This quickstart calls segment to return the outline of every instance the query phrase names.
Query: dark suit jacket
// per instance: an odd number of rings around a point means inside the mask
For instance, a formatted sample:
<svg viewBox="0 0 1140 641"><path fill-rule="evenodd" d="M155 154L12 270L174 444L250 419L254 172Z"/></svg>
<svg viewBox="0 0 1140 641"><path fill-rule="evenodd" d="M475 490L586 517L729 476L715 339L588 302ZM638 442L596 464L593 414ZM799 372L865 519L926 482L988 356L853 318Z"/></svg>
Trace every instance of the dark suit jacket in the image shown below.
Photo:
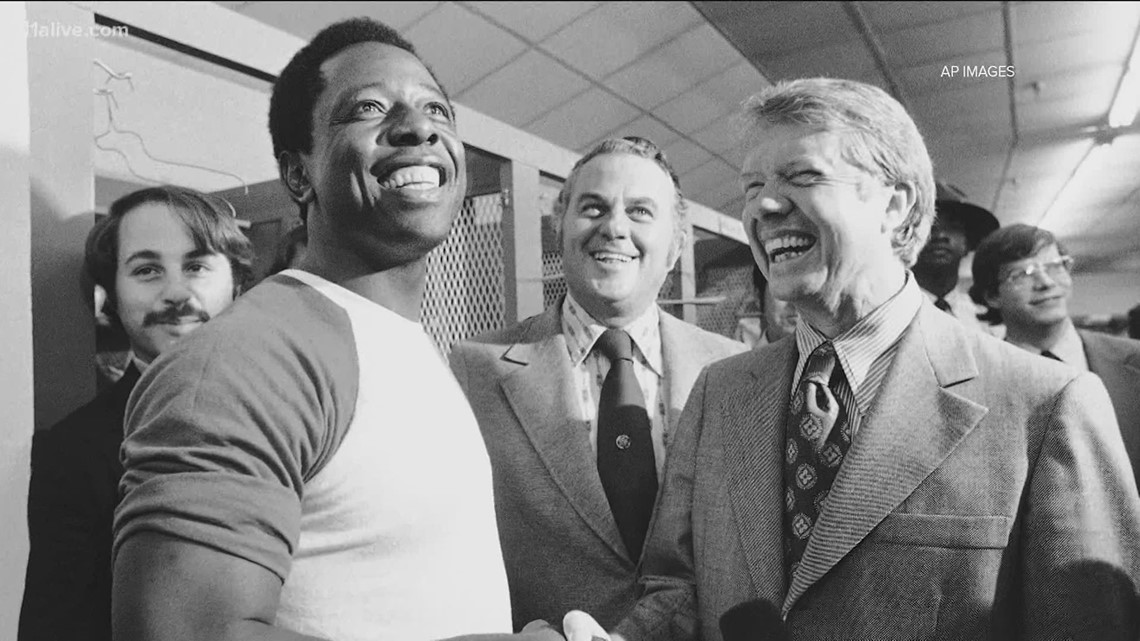
<svg viewBox="0 0 1140 641"><path fill-rule="evenodd" d="M123 472L118 453L123 439L124 410L130 393L140 376L133 364L112 387L50 429L34 435L28 508L30 551L18 636L20 641L111 641L111 555L113 514L119 500L118 484Z"/></svg>
<svg viewBox="0 0 1140 641"><path fill-rule="evenodd" d="M901 341L892 365L847 454L793 581L785 577L782 540L784 436L796 350L791 339L710 366L696 383L677 432L642 567L644 595L618 630L630 641L689 640L719 641L718 620L727 609L747 599L765 599L781 609L793 639L1135 639L1140 600L1140 500L1104 386L1096 376L1054 363L967 328L925 301Z"/></svg>
<svg viewBox="0 0 1140 641"><path fill-rule="evenodd" d="M1115 337L1099 333L1079 330L1090 370L1101 378L1111 398L1126 450L1132 465L1134 476L1140 486L1140 341Z"/></svg>
<svg viewBox="0 0 1140 641"><path fill-rule="evenodd" d="M515 326L458 344L451 353L451 364L476 413L491 458L499 529L510 588L515 629L537 618L558 624L570 609L585 609L606 626L613 626L634 602L636 560L628 557L600 482L586 431L574 417L579 414L572 387L571 366L557 305ZM693 383L704 364L747 350L745 345L689 325L662 311L660 325L669 419L675 425Z"/></svg>

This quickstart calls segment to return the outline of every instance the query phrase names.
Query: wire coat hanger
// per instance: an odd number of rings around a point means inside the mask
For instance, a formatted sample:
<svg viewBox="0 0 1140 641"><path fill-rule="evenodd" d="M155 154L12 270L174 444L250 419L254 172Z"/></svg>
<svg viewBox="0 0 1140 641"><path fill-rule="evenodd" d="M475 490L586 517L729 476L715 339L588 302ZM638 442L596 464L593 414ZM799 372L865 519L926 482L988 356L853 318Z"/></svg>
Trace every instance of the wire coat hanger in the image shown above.
<svg viewBox="0 0 1140 641"><path fill-rule="evenodd" d="M107 114L107 129L93 137L95 145L99 149L117 154L123 159L130 173L144 182L158 184L162 182L144 176L135 170L128 157L121 149L103 144L103 139L115 132L136 139L144 155L156 163L199 170L232 178L240 183L245 195L249 194L248 183L238 175L228 172L192 163L169 160L155 156L148 148L141 134L129 129L122 128L116 121L114 113L118 106L114 89L108 87L112 80L125 80L133 91L133 77L130 72L118 73L97 58L92 61L108 75L103 87L94 88L94 94L104 98Z"/></svg>

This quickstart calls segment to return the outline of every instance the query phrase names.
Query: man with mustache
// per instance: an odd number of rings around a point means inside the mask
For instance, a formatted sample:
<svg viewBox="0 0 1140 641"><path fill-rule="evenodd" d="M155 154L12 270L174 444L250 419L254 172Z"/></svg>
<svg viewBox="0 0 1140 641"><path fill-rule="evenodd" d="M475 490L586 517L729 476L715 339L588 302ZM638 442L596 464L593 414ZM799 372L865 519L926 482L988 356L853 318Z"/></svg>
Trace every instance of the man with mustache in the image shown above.
<svg viewBox="0 0 1140 641"><path fill-rule="evenodd" d="M227 307L251 278L252 246L239 228L229 204L220 198L180 187L162 186L136 191L115 201L87 237L85 261L86 278L107 293L103 312L126 334L131 350L130 364L120 379L109 389L47 431L36 434L33 445L29 508L30 553L19 631L21 641L110 640L112 519L123 469L119 459L125 405L140 375L158 355Z"/></svg>
<svg viewBox="0 0 1140 641"><path fill-rule="evenodd" d="M878 87L850 80L814 78L780 82L746 103L748 151L742 167L743 223L755 258L777 297L794 303L800 316L795 337L712 364L701 373L680 421L640 574L643 595L612 636L626 641L721 640L724 614L748 602L773 616L744 635L820 639L1136 639L1140 564L1140 500L1104 386L1097 377L1032 355L957 322L923 296L910 269L935 216L932 162L916 125L899 102Z"/></svg>
<svg viewBox="0 0 1140 641"><path fill-rule="evenodd" d="M442 639L473 632L482 641L510 637L510 604L496 525L489 459L470 406L420 322L428 253L446 239L465 196L464 152L450 98L407 40L387 26L361 17L324 28L282 69L270 99L269 124L281 179L308 228L308 247L299 266L271 276L238 300L228 313L171 350L144 375L128 409L123 498L115 520L113 625L116 641L159 640ZM548 627L522 635L533 640L562 638Z"/></svg>
<svg viewBox="0 0 1140 641"><path fill-rule="evenodd" d="M1069 315L1069 304L1073 289L1073 260L1052 233L1044 229L1024 224L1017 224L990 234L979 246L972 265L974 283L971 288L971 296L988 309L985 320L1005 323L1007 341L1025 350L1098 375L1108 390L1134 474L1140 484L1140 341L1076 329Z"/></svg>

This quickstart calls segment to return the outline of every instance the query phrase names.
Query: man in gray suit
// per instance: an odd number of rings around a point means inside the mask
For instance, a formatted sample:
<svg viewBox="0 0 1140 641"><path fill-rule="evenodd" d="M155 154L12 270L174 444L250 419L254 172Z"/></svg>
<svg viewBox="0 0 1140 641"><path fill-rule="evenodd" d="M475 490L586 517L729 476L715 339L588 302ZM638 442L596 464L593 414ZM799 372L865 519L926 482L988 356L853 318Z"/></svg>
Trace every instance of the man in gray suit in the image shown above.
<svg viewBox="0 0 1140 641"><path fill-rule="evenodd" d="M641 569L642 595L612 636L628 641L722 639L721 618L738 604L760 600L773 613L766 625L798 639L906 639L1135 638L1140 562L1140 501L1104 387L1096 377L1039 358L960 324L924 298L910 270L934 214L934 184L928 152L913 121L898 102L876 87L848 80L800 79L769 87L749 102L750 150L743 165L744 223L754 255L777 297L794 303L801 317L795 337L711 365L698 378L680 422Z"/></svg>
<svg viewBox="0 0 1140 641"><path fill-rule="evenodd" d="M604 140L574 166L556 201L568 295L547 310L516 325L454 346L451 365L477 416L492 462L497 513L516 629L534 618L560 622L567 610L587 609L606 625L614 625L634 602L636 568L667 453L672 457L674 428L692 385L704 364L744 351L744 345L685 323L658 308L656 298L687 237L684 203L677 179L662 152L650 141L632 138ZM606 418L612 379L632 370L629 388L640 405L635 417L624 413L613 422ZM627 355L616 357L602 350L611 336L624 343Z"/></svg>
<svg viewBox="0 0 1140 641"><path fill-rule="evenodd" d="M1070 318L1068 306L1072 293L1072 259L1051 232L1022 223L994 232L979 245L972 267L974 283L971 288L971 297L988 308L985 318L991 322L1005 322L1007 329L1006 340L1024 350L1066 363L1082 371L1091 371L1101 378L1110 396L1128 455L1135 473L1140 470L1140 342L1077 329Z"/></svg>

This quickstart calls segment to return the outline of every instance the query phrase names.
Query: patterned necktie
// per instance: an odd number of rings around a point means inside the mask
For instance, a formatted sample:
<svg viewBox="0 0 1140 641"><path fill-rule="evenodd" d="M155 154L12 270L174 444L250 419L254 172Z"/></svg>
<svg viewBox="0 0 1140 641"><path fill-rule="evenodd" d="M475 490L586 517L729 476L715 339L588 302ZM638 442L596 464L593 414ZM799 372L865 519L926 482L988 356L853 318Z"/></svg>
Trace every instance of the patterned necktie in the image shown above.
<svg viewBox="0 0 1140 641"><path fill-rule="evenodd" d="M599 476L619 531L631 559L635 562L639 559L653 508L658 486L650 423L643 394L634 372L631 337L624 330L608 329L597 341L594 347L610 360L610 368L601 389L597 423L597 463Z"/></svg>
<svg viewBox="0 0 1140 641"><path fill-rule="evenodd" d="M848 386L842 368L838 366L834 345L826 341L815 349L807 360L797 394L793 396L786 431L784 478L785 486L785 505L784 534L786 575L790 583L798 567L817 519L822 512L831 487L851 442L850 430L845 409L839 399L839 390Z"/></svg>
<svg viewBox="0 0 1140 641"><path fill-rule="evenodd" d="M953 314L950 304L944 297L939 296L935 299L934 304L937 308L947 313Z"/></svg>
<svg viewBox="0 0 1140 641"><path fill-rule="evenodd" d="M1060 362L1064 362L1057 355L1052 352L1048 350L1041 351L1041 356Z"/></svg>

